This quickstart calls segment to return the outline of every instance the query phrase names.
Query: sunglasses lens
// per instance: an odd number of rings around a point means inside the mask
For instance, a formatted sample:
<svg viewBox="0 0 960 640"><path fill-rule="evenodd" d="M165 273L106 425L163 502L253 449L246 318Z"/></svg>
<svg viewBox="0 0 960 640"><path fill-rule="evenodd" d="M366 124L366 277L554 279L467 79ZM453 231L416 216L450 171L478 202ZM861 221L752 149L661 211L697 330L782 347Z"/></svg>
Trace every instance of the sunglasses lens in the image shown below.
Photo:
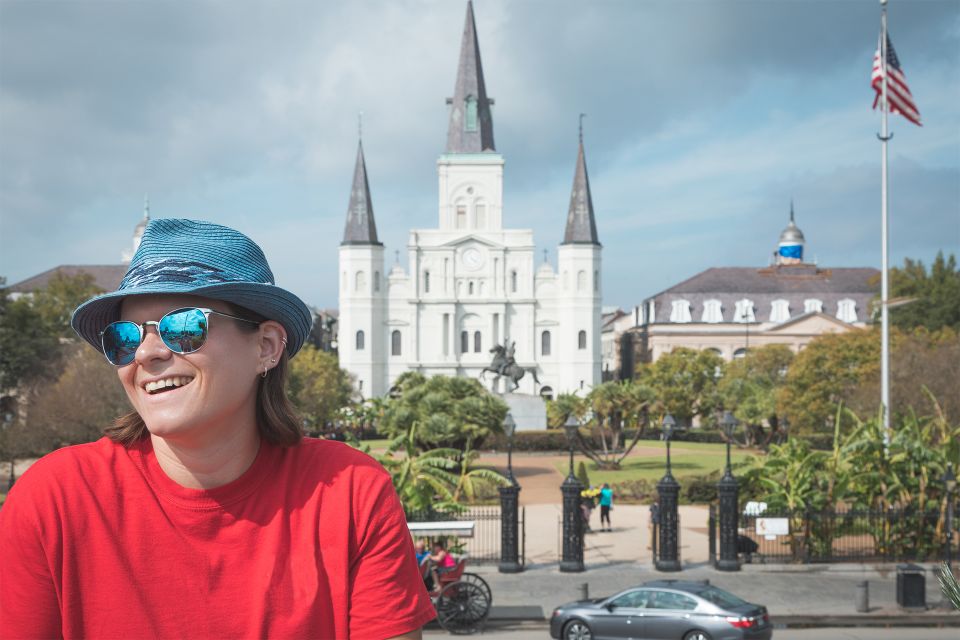
<svg viewBox="0 0 960 640"><path fill-rule="evenodd" d="M193 352L199 349L205 342L207 334L207 320L205 314L198 308L187 308L174 311L167 314L159 321L158 332L165 345L174 352L183 354Z"/></svg>
<svg viewBox="0 0 960 640"><path fill-rule="evenodd" d="M102 335L102 344L104 353L109 362L117 366L122 366L131 363L134 359L136 351L141 341L140 327L132 322L118 321L107 326Z"/></svg>

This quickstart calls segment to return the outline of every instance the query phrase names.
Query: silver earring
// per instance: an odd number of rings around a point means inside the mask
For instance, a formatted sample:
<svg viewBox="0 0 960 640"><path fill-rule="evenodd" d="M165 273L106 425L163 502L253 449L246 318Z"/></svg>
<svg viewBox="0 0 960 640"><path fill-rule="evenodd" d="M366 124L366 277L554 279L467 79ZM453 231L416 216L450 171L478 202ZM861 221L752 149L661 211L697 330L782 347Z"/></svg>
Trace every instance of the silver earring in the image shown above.
<svg viewBox="0 0 960 640"><path fill-rule="evenodd" d="M264 369L262 373L261 372L261 377L265 379L267 375L268 371L268 370L265 366Z"/></svg>

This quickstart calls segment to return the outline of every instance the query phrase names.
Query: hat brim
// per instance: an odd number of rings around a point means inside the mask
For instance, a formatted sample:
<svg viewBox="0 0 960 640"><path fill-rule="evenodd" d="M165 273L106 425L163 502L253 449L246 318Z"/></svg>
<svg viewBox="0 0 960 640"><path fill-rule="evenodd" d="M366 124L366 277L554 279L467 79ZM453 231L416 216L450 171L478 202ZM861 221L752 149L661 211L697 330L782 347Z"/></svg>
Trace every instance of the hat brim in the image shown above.
<svg viewBox="0 0 960 640"><path fill-rule="evenodd" d="M313 318L312 313L299 297L275 285L244 282L228 282L194 288L185 288L181 290L171 290L168 282L154 287L147 286L116 291L95 297L79 306L72 316L71 325L78 335L102 353L100 333L107 325L119 319L120 306L124 298L147 295L194 295L224 301L252 311L268 319L279 322L287 332L287 352L291 357L299 351L311 330Z"/></svg>

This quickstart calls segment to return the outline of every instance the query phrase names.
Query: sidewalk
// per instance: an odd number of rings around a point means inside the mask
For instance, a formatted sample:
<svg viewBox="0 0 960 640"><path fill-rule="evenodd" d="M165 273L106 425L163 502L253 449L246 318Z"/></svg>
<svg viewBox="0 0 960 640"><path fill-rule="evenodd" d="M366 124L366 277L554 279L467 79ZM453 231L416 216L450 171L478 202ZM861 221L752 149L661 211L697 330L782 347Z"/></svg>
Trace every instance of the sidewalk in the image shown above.
<svg viewBox="0 0 960 640"><path fill-rule="evenodd" d="M580 585L587 583L590 597L602 597L636 584L655 579L707 580L748 600L767 606L775 623L797 625L830 622L860 626L874 624L947 624L960 626L960 613L936 608L942 597L932 564L926 564L926 600L930 609L924 612L905 612L896 604L896 565L834 564L830 565L748 564L740 572L720 572L708 565L707 508L680 506L682 572L662 573L653 569L651 552L647 549L648 533L648 506L616 505L611 515L614 531L589 533L586 537L584 556L586 570L581 573L559 573L558 562L560 505L551 504L527 504L526 509L526 570L519 574L500 574L495 566L475 566L467 569L484 576L493 591L494 618L526 620L548 619L554 607L580 598ZM855 609L857 584L868 580L870 613L858 614ZM599 514L594 512L591 525L599 528Z"/></svg>

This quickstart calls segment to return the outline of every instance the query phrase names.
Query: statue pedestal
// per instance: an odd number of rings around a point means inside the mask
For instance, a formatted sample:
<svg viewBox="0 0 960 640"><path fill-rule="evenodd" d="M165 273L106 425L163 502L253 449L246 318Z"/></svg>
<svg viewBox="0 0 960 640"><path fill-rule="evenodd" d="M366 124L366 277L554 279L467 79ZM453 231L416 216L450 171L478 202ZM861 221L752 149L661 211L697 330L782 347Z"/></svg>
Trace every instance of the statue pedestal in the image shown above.
<svg viewBox="0 0 960 640"><path fill-rule="evenodd" d="M544 399L539 396L524 394L508 393L500 396L508 406L516 424L516 431L541 431L547 429L546 405Z"/></svg>

